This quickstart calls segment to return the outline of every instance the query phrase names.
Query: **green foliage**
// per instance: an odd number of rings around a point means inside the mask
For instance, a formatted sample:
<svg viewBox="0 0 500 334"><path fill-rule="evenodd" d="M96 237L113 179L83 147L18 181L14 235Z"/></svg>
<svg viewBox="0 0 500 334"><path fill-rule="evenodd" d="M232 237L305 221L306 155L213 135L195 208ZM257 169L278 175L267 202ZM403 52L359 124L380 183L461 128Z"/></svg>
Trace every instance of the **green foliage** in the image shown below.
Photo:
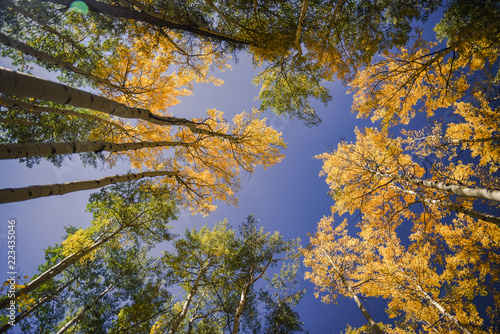
<svg viewBox="0 0 500 334"><path fill-rule="evenodd" d="M272 109L274 113L292 118L296 117L302 120L309 126L318 125L321 120L316 113L314 108L311 103L311 99L315 99L321 102L326 106L332 97L329 93L327 88L322 85L319 73L321 69L319 65L313 65L301 60L294 59L288 62L282 60L263 71L254 80L254 84L261 84L262 86L259 96L261 103L260 110Z"/></svg>
<svg viewBox="0 0 500 334"><path fill-rule="evenodd" d="M259 300L264 303L265 307L264 322L265 333L274 333L278 334L294 333L303 331L303 322L300 321L300 315L293 309L299 302L306 292L306 289L300 290L296 290L297 281L296 280L297 270L299 266L299 259L297 256L292 263L284 263L281 268L279 273L275 273L269 283L266 289L259 292Z"/></svg>
<svg viewBox="0 0 500 334"><path fill-rule="evenodd" d="M125 235L133 240L138 240L152 246L159 242L171 239L169 223L177 218L178 209L168 191L157 187L152 187L150 183L146 181L132 181L126 183L113 185L102 189L99 193L95 193L90 196L89 204L87 206L87 210L93 214L93 224L96 235L105 232L109 235L113 229L121 228L126 228Z"/></svg>
<svg viewBox="0 0 500 334"><path fill-rule="evenodd" d="M107 133L103 139L112 138L113 130L109 126L96 121L81 118L50 113L31 113L16 107L8 108L0 105L0 121L2 124L0 130L0 144L27 143L43 143L82 142L94 140L96 132ZM95 167L104 161L104 155L99 152L97 153L91 152L89 153L81 153L79 156L83 164ZM71 155L54 155L43 158L59 168L65 158L71 159ZM40 163L42 157L30 157L19 159L20 163L25 162L27 166L31 168L36 164Z"/></svg>
<svg viewBox="0 0 500 334"><path fill-rule="evenodd" d="M500 15L500 8L497 1L493 0L454 0L448 2L442 18L434 29L439 40L447 40L449 44L455 41L459 38L464 37L473 32L478 32L487 37L492 43L498 43L499 37L498 25L492 29L484 29L496 21Z"/></svg>

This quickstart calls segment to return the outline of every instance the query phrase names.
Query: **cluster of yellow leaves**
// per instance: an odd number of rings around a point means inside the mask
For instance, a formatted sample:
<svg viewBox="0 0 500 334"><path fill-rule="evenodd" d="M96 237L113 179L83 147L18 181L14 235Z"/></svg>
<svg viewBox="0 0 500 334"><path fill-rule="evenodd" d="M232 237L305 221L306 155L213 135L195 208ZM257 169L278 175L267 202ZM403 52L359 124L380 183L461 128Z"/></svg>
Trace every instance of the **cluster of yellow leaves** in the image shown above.
<svg viewBox="0 0 500 334"><path fill-rule="evenodd" d="M305 273L305 278L315 284L316 294L315 292L316 299L322 294L321 298L324 303L335 303L338 294L352 297L354 290L354 286L361 282L357 276L360 264L365 260L370 261L365 257L366 245L360 242L360 240L352 237L347 234L347 223L346 219L342 224L333 229L334 217L323 217L318 224L317 233L310 237L310 243L307 248L302 250L304 265L312 270Z"/></svg>
<svg viewBox="0 0 500 334"><path fill-rule="evenodd" d="M88 39L85 46L88 50L103 48L107 50L105 56L95 59L91 65L91 73L103 79L108 83L97 86L104 96L128 105L147 109L160 113L179 102L178 97L190 95L193 81L220 85L224 82L209 73L211 69L216 68L223 71L231 66L227 63L230 57L222 57L220 53L216 52L216 47L207 41L201 42L195 46L191 45L179 33L162 31L137 22L128 26L122 38L118 41L112 38L108 40L106 35L100 36L102 30L94 20L86 21L83 16L70 13L68 20L73 30L72 35L79 36L90 36L94 39Z"/></svg>
<svg viewBox="0 0 500 334"><path fill-rule="evenodd" d="M475 166L457 160L446 165L438 162L433 165L438 172L433 176L406 154L405 144L414 139L391 138L386 131L369 128L362 131L356 129L356 143L341 142L334 153L325 153L316 157L323 160L322 175L326 175L333 199L332 212L338 215L359 213L362 219L358 226L361 230L357 239L347 235L345 222L336 228L332 227L333 218L324 218L318 225L318 230L305 254L305 264L312 268L312 272L306 274L320 292L326 293L322 300L328 302L335 299L337 294L349 295L349 291L339 283L342 277L363 296L388 298L388 313L393 317L404 315L408 319L425 324L424 328L435 328L442 332L453 333L461 331L456 323L479 327L484 323L473 301L477 295L497 294L489 290L500 278L500 274L495 268L500 260L495 254L500 248L500 229L495 225L460 215L451 226L443 223L450 213L446 203L453 203L467 209L472 209L473 200L467 198L451 199L448 194L431 187L426 187L412 180L422 180L425 174L428 180L444 180L467 186L474 186L476 182L470 178L477 173ZM408 248L402 245L396 233L396 226L410 222L413 226ZM414 210L409 207L418 202L423 204L424 210ZM341 276L335 267L344 268ZM437 127L435 135L440 134Z"/></svg>
<svg viewBox="0 0 500 334"><path fill-rule="evenodd" d="M199 231L194 232L199 235L199 239L200 243L199 245L200 255L204 255L208 258L219 259L232 254L233 249L230 248L230 241L235 238L235 234L233 230L228 229L227 220L222 223L216 223L215 227L211 229L207 226L205 226Z"/></svg>
<svg viewBox="0 0 500 334"><path fill-rule="evenodd" d="M207 213L215 209L212 201L219 200L234 204L238 204L234 194L238 188L240 181L239 175L242 171L253 172L258 165L267 168L281 161L283 157L281 150L286 147L279 132L266 124L266 119L259 119L259 113L256 109L251 113L242 113L235 116L231 124L224 119L222 112L212 109L207 112L207 119L193 119L200 129L207 130L210 134L196 133L185 127L180 127L171 135L172 128L139 122L134 128L132 133L135 140L155 142L162 141L170 141L181 144L177 146L149 148L117 154L111 156L125 155L130 160L132 167L141 170L168 170L178 172L178 178L167 178L161 181L166 185L170 184L177 192L182 204L188 206L195 212Z"/></svg>
<svg viewBox="0 0 500 334"><path fill-rule="evenodd" d="M480 106L476 106L472 103L460 102L455 105L455 113L463 117L464 122L458 123L450 123L446 131L446 137L451 141L461 146L463 150L470 150L472 157L479 157L481 166L485 166L489 164L491 172L497 171L500 160L500 146L498 143L500 140L500 123L499 118L500 112L500 108L493 109L486 99L481 91L474 94Z"/></svg>
<svg viewBox="0 0 500 334"><path fill-rule="evenodd" d="M63 249L62 253L65 257L82 251L91 246L94 242L92 238L92 229L79 229L74 233L69 235L65 240L61 242ZM92 260L95 256L95 252L90 252L92 253L88 254L81 259L82 262L85 263Z"/></svg>
<svg viewBox="0 0 500 334"><path fill-rule="evenodd" d="M180 74L169 70L173 64L173 56L167 45L155 42L156 37L144 31L140 39L134 36L116 46L113 58L101 60L96 67L96 74L109 80L113 85L112 87L104 86L100 87L102 93L107 97L128 105L148 109L154 111L162 111L180 102L177 97L192 94L188 88L193 78L189 75Z"/></svg>
<svg viewBox="0 0 500 334"><path fill-rule="evenodd" d="M321 175L325 175L334 201L332 214L357 214L361 219L358 239L346 235L346 222L335 228L324 224L333 224L333 218L324 218L318 225L318 231L305 253L305 264L313 269L305 275L325 294L324 301L334 300L337 294L349 295L349 291L337 283L346 276L359 294L369 297L382 297L389 300L388 312L391 317L404 315L405 325L423 324L423 330L447 333L461 333L466 328L475 333L493 332L493 328L481 328L485 323L475 303L476 296L490 296L495 302L494 308L488 309L491 314L498 310L500 297L495 287L500 279L499 264L500 229L496 225L459 213L451 225L446 222L451 210L462 212L473 209L474 199L454 196L438 189L437 184L428 181L446 182L468 187L490 187L497 184L492 179L500 160L498 108L495 102L498 83L491 74L499 56L498 45L473 33L443 49L437 49L437 43L427 42L419 36L411 48L385 53L382 60L358 72L350 84L354 99L352 110L360 117L381 123L382 129L355 130L356 143L341 142L333 153L326 153L316 156L324 162ZM407 138L394 138L389 135L388 128L400 124L408 124L417 113L425 113L429 118L445 108L454 112L454 122L445 125L435 122L433 127L419 131L401 131ZM408 247L401 244L395 229L402 223L411 223L412 229ZM462 161L463 150L480 160L479 166ZM427 165L416 163L415 157L426 159ZM490 166L490 176L480 169L484 166ZM354 263L344 254L351 254L359 261ZM335 266L346 269L340 276ZM334 245L334 251L324 251L330 245ZM397 327L387 332L402 332Z"/></svg>
<svg viewBox="0 0 500 334"><path fill-rule="evenodd" d="M428 42L418 39L410 50L402 49L396 54L388 53L384 55L385 60L376 63L359 72L350 83L350 92L355 94L352 109L360 117L364 118L371 117L372 122L379 121L386 127L398 124L408 124L410 120L416 113L425 111L428 116L432 116L438 108L448 108L455 101L463 96L469 86L466 74L452 75L457 65L454 58L444 59L449 50L432 52L432 48L438 44L432 42ZM423 102L419 110L415 109L418 102Z"/></svg>
<svg viewBox="0 0 500 334"><path fill-rule="evenodd" d="M452 224L435 223L426 231L425 236L418 232L412 234L410 246L403 246L396 233L381 229L365 229L364 222L359 225L362 229L357 238L347 234L347 221L334 228L333 217L324 217L318 224L317 233L311 237L309 247L303 251L305 265L312 270L304 276L315 284L318 296L322 292L322 300L328 303L334 301L338 294L351 297L353 292L368 297L381 297L388 300L388 312L390 317L402 316L411 323L424 323L423 330L447 333L462 333L456 324L468 328L476 328L475 333L487 333L488 329L479 329L484 323L475 303L475 299L478 295L497 297L499 292L492 288L500 279L498 250L500 249L500 229L496 226L459 215ZM391 332L401 332L394 328Z"/></svg>
<svg viewBox="0 0 500 334"><path fill-rule="evenodd" d="M409 219L413 217L412 213L404 209L411 203L415 202L415 194L402 190L393 179L393 175L404 175L406 171L411 171L414 177L421 177L424 172L423 168L413 162L411 156L404 154L401 139L388 137L387 132L368 128L363 131L355 130L357 141L353 143L341 142L334 153L325 153L316 157L323 160L323 167L320 175L326 175L326 181L330 188L330 193L335 201L332 211L341 215L345 213L354 214L356 210L361 210L365 218L372 221L376 221L380 224L388 221L394 227L400 224L403 219ZM391 219L383 218L390 215Z"/></svg>

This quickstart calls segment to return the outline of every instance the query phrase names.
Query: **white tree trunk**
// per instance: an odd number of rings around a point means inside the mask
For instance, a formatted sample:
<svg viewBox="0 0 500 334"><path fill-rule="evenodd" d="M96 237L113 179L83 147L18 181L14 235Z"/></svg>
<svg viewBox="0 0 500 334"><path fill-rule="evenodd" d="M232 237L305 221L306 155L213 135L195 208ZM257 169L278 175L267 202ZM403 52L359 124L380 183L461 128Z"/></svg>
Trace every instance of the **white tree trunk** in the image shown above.
<svg viewBox="0 0 500 334"><path fill-rule="evenodd" d="M201 269L197 276L197 277L186 299L182 309L179 315L177 316L168 332L168 334L172 334L176 333L181 323L185 318L189 309L191 302L195 295L196 295L199 282L204 271L204 269Z"/></svg>
<svg viewBox="0 0 500 334"><path fill-rule="evenodd" d="M421 286L417 285L417 289L421 292L425 299L432 305L444 316L450 320L459 328L465 333L468 334L472 334L472 332L467 329L456 317L451 314L441 305L435 300L434 300L430 294L423 290Z"/></svg>
<svg viewBox="0 0 500 334"><path fill-rule="evenodd" d="M123 225L118 229L109 235L110 236L105 237L86 248L77 253L74 253L68 256L55 265L48 269L43 273L27 284L22 288L15 293L16 300L21 294L26 295L30 293L51 279L56 276L88 254L110 240L121 232L128 226ZM9 297L0 301L0 309L3 309L9 306Z"/></svg>
<svg viewBox="0 0 500 334"><path fill-rule="evenodd" d="M61 104L67 104L76 107L94 110L117 116L124 118L141 119L154 124L171 126L174 125L188 127L192 132L211 136L215 136L231 140L236 139L232 135L212 131L208 129L198 127L203 125L183 118L169 117L151 113L149 110L141 108L131 107L103 97L81 90L26 74L17 72L0 67L0 92L13 95L33 98Z"/></svg>
<svg viewBox="0 0 500 334"><path fill-rule="evenodd" d="M96 153L104 151L109 152L119 152L143 149L146 148L184 146L185 147L194 145L187 143L166 141L150 142L122 143L115 143L96 141L78 142L56 143L27 143L5 144L0 144L0 160L7 159L17 159L38 156L43 157L56 155L81 153L88 152L92 152Z"/></svg>
<svg viewBox="0 0 500 334"><path fill-rule="evenodd" d="M451 211L459 212L474 218L483 220L484 221L495 224L500 226L500 217L466 208L462 207L463 206L453 204L438 200L433 200L424 198L417 192L410 190L402 189L399 187L393 186L397 189L405 193L413 195L417 197L422 202L434 205L443 207Z"/></svg>
<svg viewBox="0 0 500 334"><path fill-rule="evenodd" d="M235 314L235 318L234 318L232 334L238 334L241 317L243 312L247 297L251 284L249 283L244 285L243 289L240 296L240 300L237 308Z"/></svg>
<svg viewBox="0 0 500 334"><path fill-rule="evenodd" d="M126 91L126 89L117 86L108 80L97 76L92 74L77 67L72 64L54 57L49 54L42 51L36 50L29 46L15 39L0 32L0 42L6 46L13 48L23 53L43 61L57 66L63 69L69 70L93 81L97 83L117 90Z"/></svg>
<svg viewBox="0 0 500 334"><path fill-rule="evenodd" d="M403 180L415 185L433 189L440 190L457 195L457 196L475 198L485 199L489 200L500 201L500 190L496 189L482 188L472 188L449 184L444 182L424 180L403 175L382 173L370 170L370 172L383 177L394 179Z"/></svg>
<svg viewBox="0 0 500 334"><path fill-rule="evenodd" d="M141 9L141 11L130 10L130 9L118 6L109 5L99 1L89 0L84 1L88 6L90 11L112 16L141 22L145 22L157 27L167 27L173 29L188 31L195 34L195 35L208 37L217 40L231 43L247 45L251 44L250 41L216 31L197 25L190 24L175 20L164 14L155 11L152 7L139 4L138 2L134 1ZM47 0L47 1L67 6L69 7L73 1L71 0Z"/></svg>
<svg viewBox="0 0 500 334"><path fill-rule="evenodd" d="M335 271L337 275L340 279L344 287L349 293L354 300L358 308L361 312L369 324L376 334L384 334L380 328L366 308L364 306L360 298L346 279L343 273L339 269L335 263L328 254L323 248L321 248L324 255L328 258L330 263Z"/></svg>
<svg viewBox="0 0 500 334"><path fill-rule="evenodd" d="M33 104L18 100L11 99L3 97L0 97L0 104L5 106L9 108L19 108L26 112L39 114L44 113L49 113L67 116L65 115L72 116L92 121L96 121L102 123L108 124L112 126L120 129L126 131L121 125L111 120L106 119L90 114L83 113L76 111L68 109L62 109L53 107L43 106Z"/></svg>
<svg viewBox="0 0 500 334"><path fill-rule="evenodd" d="M52 184L35 186L31 186L19 188L10 188L0 189L0 203L5 203L22 201L42 197L58 195L84 190L97 189L112 184L131 181L148 177L168 176L169 177L178 176L178 172L166 171L149 171L151 172L133 173L106 177L96 180L80 181L57 184Z"/></svg>
<svg viewBox="0 0 500 334"><path fill-rule="evenodd" d="M114 283L112 284L111 284L98 296L89 304L85 306L83 310L80 312L72 319L61 328L57 333L57 334L61 334L65 332L71 327L82 317L96 304L114 287Z"/></svg>

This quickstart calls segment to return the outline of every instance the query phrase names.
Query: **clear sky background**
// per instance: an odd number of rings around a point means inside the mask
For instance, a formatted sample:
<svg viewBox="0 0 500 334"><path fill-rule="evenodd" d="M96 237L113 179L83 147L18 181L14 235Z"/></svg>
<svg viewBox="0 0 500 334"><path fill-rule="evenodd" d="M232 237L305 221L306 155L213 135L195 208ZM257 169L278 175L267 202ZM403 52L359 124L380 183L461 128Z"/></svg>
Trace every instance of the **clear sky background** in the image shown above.
<svg viewBox="0 0 500 334"><path fill-rule="evenodd" d="M346 94L347 88L336 82L328 85L333 99L327 107L316 103L318 114L323 120L319 126L308 128L300 120L291 120L266 112L268 124L281 131L288 148L284 151L285 157L281 163L267 170L258 169L254 174L242 174L241 189L238 193L239 204L237 208L219 202L217 210L207 217L194 216L182 211L178 221L174 222L174 232L182 235L186 228L200 227L206 223L210 226L226 217L235 228L252 213L268 231L278 230L286 239L300 237L303 247L310 241L307 234L315 232L317 222L325 215L329 214L332 203L324 177L319 177L322 162L312 157L325 151L329 147L336 147L342 137L353 141L355 127L374 126L370 121L357 119L350 111L352 96ZM16 260L20 275L32 275L36 272L37 266L43 262L43 249L62 240L65 225L88 226L91 216L84 211L89 196L93 191L84 191L65 195L43 198L0 206L0 217L3 221L0 228L0 277L8 278L6 273L7 251L6 245L7 219L16 219ZM233 69L219 75L226 83L220 87L209 85L196 85L192 96L182 98L182 103L170 110L177 117L202 117L208 108L215 108L224 112L226 120L230 121L234 115L259 106L259 101L255 100L259 88L252 86L252 78L259 72L254 70L250 59L245 55L241 55L238 64L233 65ZM5 188L93 179L127 172L130 167L124 164L112 169L83 168L76 158L64 162L62 167L58 168L44 162L30 169L16 161L0 161L0 187ZM303 279L305 269L303 265L299 270L299 288L307 287L308 291L297 308L305 327L311 334L338 333L349 323L353 326L360 326L367 323L352 300L338 297L338 305L327 305L314 298L314 286ZM367 300L367 307L376 321L389 321L384 311L384 303ZM9 67L9 62L0 59L0 66ZM38 75L53 79L42 72Z"/></svg>

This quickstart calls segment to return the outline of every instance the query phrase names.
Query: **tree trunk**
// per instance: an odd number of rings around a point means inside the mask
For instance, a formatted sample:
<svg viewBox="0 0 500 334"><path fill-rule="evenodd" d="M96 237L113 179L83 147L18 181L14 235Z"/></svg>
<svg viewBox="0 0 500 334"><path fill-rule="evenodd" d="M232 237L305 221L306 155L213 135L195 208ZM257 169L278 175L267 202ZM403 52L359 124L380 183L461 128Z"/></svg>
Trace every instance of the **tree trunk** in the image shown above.
<svg viewBox="0 0 500 334"><path fill-rule="evenodd" d="M470 188L437 181L432 181L424 180L403 175L382 173L370 170L370 172L380 176L388 178L401 180L406 181L415 185L433 189L440 190L457 195L462 197L477 198L498 201L500 201L500 190L495 189L483 188Z"/></svg>
<svg viewBox="0 0 500 334"><path fill-rule="evenodd" d="M250 283L245 284L242 291L240 296L240 300L238 306L236 310L233 326L233 330L232 330L231 334L238 334L239 330L240 321L244 308L246 301L247 296L251 285L251 281Z"/></svg>
<svg viewBox="0 0 500 334"><path fill-rule="evenodd" d="M33 98L61 104L67 104L73 106L102 112L124 118L141 119L157 125L178 126L186 126L194 133L205 134L211 136L215 136L227 139L236 139L231 135L216 132L202 128L197 128L203 123L198 123L182 118L164 116L152 113L146 109L130 107L112 100L78 89L29 75L17 72L0 67L0 92L13 95Z"/></svg>
<svg viewBox="0 0 500 334"><path fill-rule="evenodd" d="M193 144L187 143L167 141L149 142L123 143L116 143L97 141L91 141L89 142L78 142L56 143L27 143L5 144L0 144L0 160L7 159L17 159L38 156L43 157L57 155L90 152L98 153L103 151L110 152L119 152L135 150L146 148L185 146L183 147L193 146Z"/></svg>
<svg viewBox="0 0 500 334"><path fill-rule="evenodd" d="M500 227L500 217L499 217L470 209L465 208L461 206L443 202L441 201L430 201L433 202L437 202L437 206L438 205L442 206L450 210L465 214L471 217L485 221L496 225Z"/></svg>
<svg viewBox="0 0 500 334"><path fill-rule="evenodd" d="M178 176L178 172L166 171L147 171L149 172L131 173L123 175L118 175L106 177L100 179L84 181L78 181L65 183L23 187L21 188L10 188L0 189L0 203L8 203L21 201L43 197L66 194L67 193L100 188L108 185L118 183L150 177L168 176L169 177Z"/></svg>
<svg viewBox="0 0 500 334"><path fill-rule="evenodd" d="M436 301L434 300L430 294L423 290L421 286L417 284L417 289L421 292L426 300L435 307L436 307L441 314L450 320L459 328L465 333L468 334L472 334L472 332L467 329L456 317L451 314L441 305Z"/></svg>
<svg viewBox="0 0 500 334"><path fill-rule="evenodd" d="M366 308L364 306L360 298L355 292L352 287L347 281L345 277L332 260L325 250L322 247L323 254L329 259L332 266L338 276L341 280L343 286L349 293L354 300L357 306L365 318L376 334L384 334L380 328Z"/></svg>
<svg viewBox="0 0 500 334"><path fill-rule="evenodd" d="M191 302L193 298L196 294L199 282L203 273L206 270L202 269L199 272L191 290L188 295L181 311L174 321L169 331L168 330L168 334L172 334L176 333L181 323L185 318L189 309Z"/></svg>
<svg viewBox="0 0 500 334"><path fill-rule="evenodd" d="M443 207L449 210L457 212L462 213L471 217L485 221L500 226L500 217L485 213L465 208L461 206L439 200L433 200L424 198L417 192L410 190L402 189L398 187L393 187L406 193L413 195L420 199L422 202Z"/></svg>
<svg viewBox="0 0 500 334"><path fill-rule="evenodd" d="M74 318L64 325L57 333L57 334L61 334L65 332L71 327L82 317L96 304L114 287L114 283L112 283L98 296L89 304L85 306L83 310L77 314Z"/></svg>
<svg viewBox="0 0 500 334"><path fill-rule="evenodd" d="M258 280L263 276L270 264L276 261L271 257L266 265L258 276L254 278L255 272L255 268L253 263L249 276L249 278L246 284L244 284L242 292L240 296L240 301L237 308L233 325L233 329L231 334L238 334L239 330L239 326L242 313L243 313L247 297L251 286Z"/></svg>
<svg viewBox="0 0 500 334"><path fill-rule="evenodd" d="M26 112L40 114L45 112L55 114L66 116L74 116L79 118L102 123L108 124L124 131L128 131L117 123L110 120L106 119L90 114L88 114L68 109L62 109L53 107L43 106L33 104L18 100L11 99L3 97L0 97L0 104L8 108L18 108Z"/></svg>
<svg viewBox="0 0 500 334"><path fill-rule="evenodd" d="M166 15L156 12L152 9L147 8L143 8L142 11L138 11L119 6L115 6L92 0L84 0L90 11L120 18L148 23L157 27L163 27L185 31L201 36L212 38L212 39L226 42L234 44L247 45L251 44L249 41L233 36L206 28L190 22L184 23L171 18ZM71 0L44 0L46 1L62 5L69 7L73 1Z"/></svg>
<svg viewBox="0 0 500 334"><path fill-rule="evenodd" d="M9 124L13 124L25 126L40 127L47 127L47 125L43 125L35 122L27 121L19 119L13 118L4 118L0 117L0 122L2 123ZM6 145L10 145L8 144L3 144Z"/></svg>
<svg viewBox="0 0 500 334"><path fill-rule="evenodd" d="M35 303L30 306L30 308L17 315L14 320L14 324L16 324L27 316L28 316L46 302L49 301L58 295L62 291L72 284L76 277L74 277L66 283L61 286L54 291L39 299ZM0 333L4 333L9 329L14 327L8 323L0 329Z"/></svg>
<svg viewBox="0 0 500 334"><path fill-rule="evenodd" d="M68 256L55 265L48 269L43 273L27 284L22 288L15 293L16 300L20 295L27 295L51 279L56 276L88 254L113 238L125 229L128 225L123 225L118 229L112 233L108 236L103 238L92 245L81 251L77 253L74 253ZM0 309L6 308L9 304L9 297L0 301Z"/></svg>

